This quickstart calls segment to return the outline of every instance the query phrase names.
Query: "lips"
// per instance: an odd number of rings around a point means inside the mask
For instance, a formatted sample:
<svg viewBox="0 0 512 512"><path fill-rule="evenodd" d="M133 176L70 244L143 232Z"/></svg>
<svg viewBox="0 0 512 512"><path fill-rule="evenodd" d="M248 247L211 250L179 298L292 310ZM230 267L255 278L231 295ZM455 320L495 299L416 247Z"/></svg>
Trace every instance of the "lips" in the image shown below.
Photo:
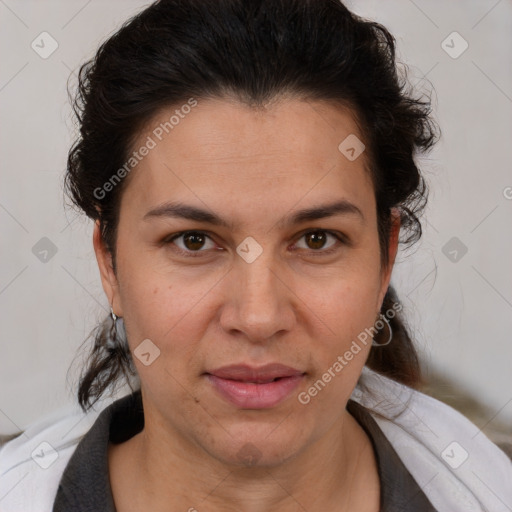
<svg viewBox="0 0 512 512"><path fill-rule="evenodd" d="M220 378L234 380L243 382L264 383L271 382L277 379L287 377L299 376L304 373L297 369L277 363L273 363L257 368L246 365L232 365L224 367L208 372L210 374Z"/></svg>
<svg viewBox="0 0 512 512"><path fill-rule="evenodd" d="M246 365L231 365L207 372L206 377L220 395L232 404L240 408L249 409L262 409L276 406L287 398L303 379L305 373L295 368L276 363L257 368Z"/></svg>

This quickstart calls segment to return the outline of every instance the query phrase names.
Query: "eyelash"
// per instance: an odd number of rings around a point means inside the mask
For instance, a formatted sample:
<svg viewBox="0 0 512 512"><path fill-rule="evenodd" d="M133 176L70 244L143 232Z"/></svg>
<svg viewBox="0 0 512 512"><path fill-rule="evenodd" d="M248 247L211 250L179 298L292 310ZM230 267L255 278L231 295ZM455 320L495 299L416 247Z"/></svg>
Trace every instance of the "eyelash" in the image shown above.
<svg viewBox="0 0 512 512"><path fill-rule="evenodd" d="M301 234L299 240L305 236L312 233L325 233L334 237L343 245L349 245L349 242L346 236L338 232L322 229L311 229ZM176 239L187 234L199 234L211 239L207 232L196 230L180 231L163 240L163 245L169 245ZM189 251L184 250L174 244L175 246L173 250L186 257L202 257L201 253L209 252L207 250ZM339 250L340 248L337 243L332 247L325 250L320 249L318 250L310 250L311 253L316 256L327 256ZM298 249L302 251L306 249Z"/></svg>

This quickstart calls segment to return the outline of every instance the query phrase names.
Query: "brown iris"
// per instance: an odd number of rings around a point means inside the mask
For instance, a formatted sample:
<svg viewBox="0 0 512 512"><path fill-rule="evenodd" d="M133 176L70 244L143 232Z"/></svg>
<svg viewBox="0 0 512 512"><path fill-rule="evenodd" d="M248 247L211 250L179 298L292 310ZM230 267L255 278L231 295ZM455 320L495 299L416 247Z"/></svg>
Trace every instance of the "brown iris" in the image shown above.
<svg viewBox="0 0 512 512"><path fill-rule="evenodd" d="M321 231L315 231L306 234L305 237L309 246L309 241L313 243L313 246L310 246L313 249L320 249L325 245L326 239L327 234Z"/></svg>
<svg viewBox="0 0 512 512"><path fill-rule="evenodd" d="M188 233L183 235L183 240L184 244L188 249L192 251L200 249L204 243L205 239L204 235L200 233Z"/></svg>

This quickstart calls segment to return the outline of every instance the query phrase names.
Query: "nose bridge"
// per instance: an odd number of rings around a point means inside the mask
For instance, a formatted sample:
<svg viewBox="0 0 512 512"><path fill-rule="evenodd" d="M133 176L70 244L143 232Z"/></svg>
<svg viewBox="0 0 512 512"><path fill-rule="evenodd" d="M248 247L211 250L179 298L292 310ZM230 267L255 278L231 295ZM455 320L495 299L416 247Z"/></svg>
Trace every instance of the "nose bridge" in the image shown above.
<svg viewBox="0 0 512 512"><path fill-rule="evenodd" d="M242 258L236 264L240 284L241 298L245 299L244 302L259 302L258 307L263 308L266 304L269 309L273 308L278 300L277 294L279 293L277 283L278 281L275 270L276 264L272 249L266 249L253 261L249 263Z"/></svg>
<svg viewBox="0 0 512 512"><path fill-rule="evenodd" d="M273 295L277 279L276 274L272 269L276 264L270 250L268 250L266 255L260 255L256 260L251 263L243 262L238 263L241 280L243 284L249 293L256 296L261 295Z"/></svg>

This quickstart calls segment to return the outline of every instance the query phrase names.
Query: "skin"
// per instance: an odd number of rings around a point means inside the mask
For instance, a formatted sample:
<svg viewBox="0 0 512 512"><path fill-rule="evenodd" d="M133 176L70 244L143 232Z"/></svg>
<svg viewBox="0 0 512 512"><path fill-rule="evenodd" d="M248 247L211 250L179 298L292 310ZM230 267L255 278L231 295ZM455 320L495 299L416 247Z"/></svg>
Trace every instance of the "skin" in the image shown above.
<svg viewBox="0 0 512 512"><path fill-rule="evenodd" d="M133 170L122 196L117 242L117 273L95 225L94 246L104 290L117 315L123 317L131 351L148 338L160 349L160 356L147 367L134 357L141 384L145 418L143 431L122 444L109 446L109 473L117 510L257 512L313 510L378 512L380 484L373 449L366 433L344 408L357 382L370 349L370 343L305 406L296 397L318 380L364 329L374 325L390 280L398 244L399 218L395 218L390 240L389 267L381 268L374 191L367 169L366 153L350 162L337 147L351 133L363 140L351 111L329 103L283 98L264 108L254 109L228 99L198 100L198 105ZM260 366L270 362L280 362L307 372L297 391L275 407L262 410L240 409L223 399L202 374L206 371L237 362ZM184 219L164 218L144 219L146 212L171 199L212 211L233 223L232 229ZM287 227L276 223L301 209L328 203L344 198L359 207L365 219L348 213ZM235 250L250 235L263 249L261 256L248 264ZM161 241L182 230L206 230L208 237L199 242L182 237L166 244ZM346 245L328 233L323 245L306 235L313 229L341 232L351 241ZM245 466L236 455L249 442L260 452L255 465ZM161 112L140 134L138 148L157 125L170 117L174 109ZM178 255L177 247L195 254L199 257ZM331 255L320 254L331 247L338 248Z"/></svg>

